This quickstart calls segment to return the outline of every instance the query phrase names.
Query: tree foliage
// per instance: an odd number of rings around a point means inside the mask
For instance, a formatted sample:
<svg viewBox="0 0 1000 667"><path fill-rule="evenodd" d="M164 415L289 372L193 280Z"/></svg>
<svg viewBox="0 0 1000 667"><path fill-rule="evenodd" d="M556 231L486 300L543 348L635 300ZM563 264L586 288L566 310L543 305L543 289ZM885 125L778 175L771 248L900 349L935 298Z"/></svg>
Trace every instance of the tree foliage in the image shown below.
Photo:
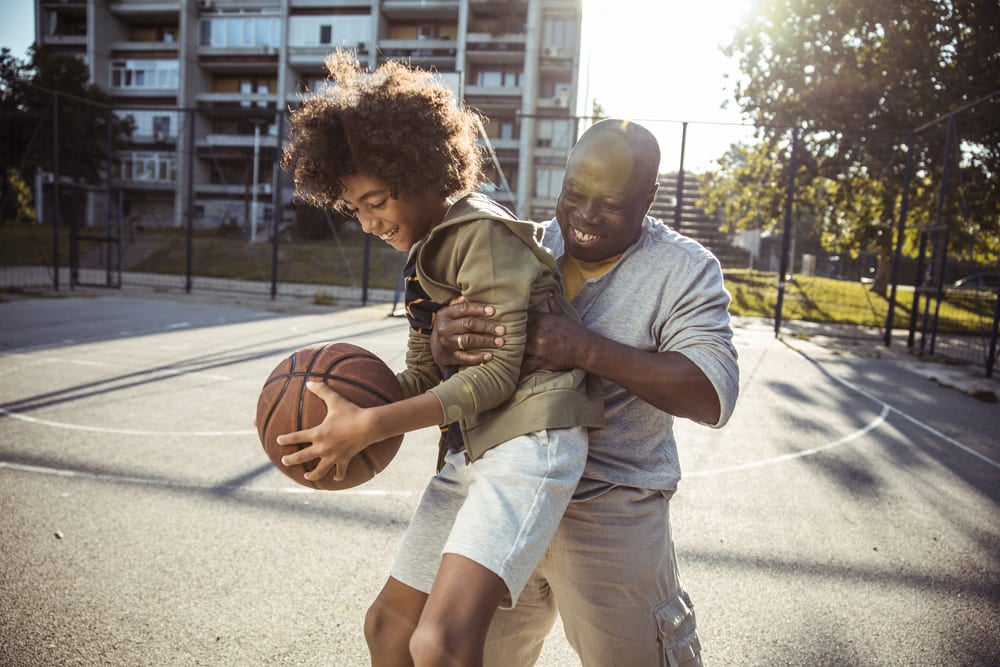
<svg viewBox="0 0 1000 667"><path fill-rule="evenodd" d="M0 153L0 173L7 174L14 169L27 183L32 183L37 170L53 173L57 171L61 178L90 183L105 181L108 177L110 153L131 135L131 122L120 121L110 110L110 97L89 81L88 67L78 58L35 46L30 50L28 62L18 59L6 48L0 49L0 142L4 149ZM4 218L12 217L16 189L5 179L3 186Z"/></svg>
<svg viewBox="0 0 1000 667"><path fill-rule="evenodd" d="M909 197L908 229L914 230L934 219L943 166L949 165L943 221L952 226L952 245L980 259L995 257L1000 243L1000 186L1000 49L1000 5L994 0L929 0L925 2L877 3L866 0L761 0L757 14L740 28L725 52L738 59L741 75L734 96L744 115L758 127L753 145L734 146L708 180L705 202L710 209L723 209L731 225L740 228L773 228L783 217L792 130L800 133L795 206L797 219L807 222L827 248L841 252L878 251L877 284L887 279L908 154L912 151L913 176ZM945 160L944 151L948 120L937 120L951 113L960 141Z"/></svg>

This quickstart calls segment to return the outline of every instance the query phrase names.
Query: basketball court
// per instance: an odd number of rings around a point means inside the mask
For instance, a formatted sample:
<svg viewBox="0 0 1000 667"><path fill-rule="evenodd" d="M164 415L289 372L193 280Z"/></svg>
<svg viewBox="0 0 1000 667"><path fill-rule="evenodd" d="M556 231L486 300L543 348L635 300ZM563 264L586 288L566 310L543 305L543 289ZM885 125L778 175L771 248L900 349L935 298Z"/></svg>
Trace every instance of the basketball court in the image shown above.
<svg viewBox="0 0 1000 667"><path fill-rule="evenodd" d="M365 609L380 587L413 508L435 461L436 429L410 434L389 469L362 487L338 492L309 491L275 470L262 451L252 424L260 385L283 356L306 344L333 339L365 346L397 370L404 364L405 320L389 317L389 305L337 309L151 294L18 299L0 305L0 664L368 665L361 627ZM683 579L695 603L706 665L995 665L1000 656L1000 407L935 383L913 370L916 360L870 343L835 338L775 337L767 323L745 322L737 327L742 393L733 420L718 431L683 422L677 427L685 478L671 508ZM556 627L539 665L578 665Z"/></svg>

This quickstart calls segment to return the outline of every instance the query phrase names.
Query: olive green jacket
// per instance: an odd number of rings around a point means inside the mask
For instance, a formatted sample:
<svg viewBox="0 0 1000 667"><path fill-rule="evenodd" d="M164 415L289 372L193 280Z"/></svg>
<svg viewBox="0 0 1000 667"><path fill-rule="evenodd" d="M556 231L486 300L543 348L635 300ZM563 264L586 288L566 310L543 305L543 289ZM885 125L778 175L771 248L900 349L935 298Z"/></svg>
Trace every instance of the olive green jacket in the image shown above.
<svg viewBox="0 0 1000 667"><path fill-rule="evenodd" d="M548 312L548 296L555 295L564 311L578 320L575 310L565 298L554 257L540 245L542 227L534 223L515 219L505 208L476 192L457 201L438 225L410 250L416 254L416 273L421 286L435 303L445 304L458 295L495 306L495 318L506 327L504 347L490 350L494 358L485 364L461 368L445 381L430 351L429 335L410 330L406 360L408 369L397 376L407 398L430 390L440 399L447 424L459 422L470 460L475 460L491 447L517 436L542 429L580 426L599 427L604 423L603 393L598 379L578 369L567 371L537 371L521 377L520 366L524 354L528 313L532 311Z"/></svg>

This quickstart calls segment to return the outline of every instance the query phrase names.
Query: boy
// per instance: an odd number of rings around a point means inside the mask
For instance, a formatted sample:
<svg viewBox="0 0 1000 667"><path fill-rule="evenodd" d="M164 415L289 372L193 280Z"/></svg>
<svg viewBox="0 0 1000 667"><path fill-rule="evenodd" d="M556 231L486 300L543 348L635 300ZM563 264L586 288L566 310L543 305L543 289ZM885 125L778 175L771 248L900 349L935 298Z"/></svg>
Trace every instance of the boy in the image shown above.
<svg viewBox="0 0 1000 667"><path fill-rule="evenodd" d="M455 104L448 89L427 73L388 61L369 76L347 53L336 52L326 62L333 85L308 99L291 117L291 139L281 162L293 175L298 195L315 206L337 207L358 219L364 230L409 254L405 272L410 325L406 370L398 375L405 399L367 410L354 406L321 384L311 388L328 404L328 415L320 427L279 437L281 444L313 443L285 459L287 466L320 459L310 476L343 475L351 458L371 442L431 425L450 424L444 439L448 449L438 473L427 486L383 589L366 616L365 630L373 665L481 664L485 637L492 615L501 604L512 606L545 549L581 475L587 451L587 428L604 423L600 388L581 371L543 371L520 377L528 311L547 311L550 295L568 311L553 257L541 247L538 226L518 220L492 200L471 191L481 178L482 157L476 142L477 116ZM507 344L489 366L455 367L442 374L430 353L429 336L437 309L456 296L492 303L507 329Z"/></svg>

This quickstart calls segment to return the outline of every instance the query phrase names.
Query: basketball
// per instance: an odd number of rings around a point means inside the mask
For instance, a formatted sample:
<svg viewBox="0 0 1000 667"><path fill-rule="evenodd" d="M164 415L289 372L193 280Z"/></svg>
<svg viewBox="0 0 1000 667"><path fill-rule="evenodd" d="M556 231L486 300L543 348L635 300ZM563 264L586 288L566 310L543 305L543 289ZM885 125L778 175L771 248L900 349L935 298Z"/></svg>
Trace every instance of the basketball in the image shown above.
<svg viewBox="0 0 1000 667"><path fill-rule="evenodd" d="M393 371L378 357L362 347L341 342L324 342L299 349L280 362L264 383L258 400L256 422L261 443L268 457L279 470L298 483L308 487L325 490L338 490L354 487L371 479L388 465L396 454L403 438L402 434L373 444L351 459L345 478L339 481L334 480L332 471L320 480L308 480L303 476L314 467L318 459L300 465L286 466L281 463L282 456L304 448L306 444L280 445L275 441L278 436L314 427L322 422L327 412L326 404L306 388L306 382L323 382L346 399L362 407L371 407L400 400L402 392Z"/></svg>

